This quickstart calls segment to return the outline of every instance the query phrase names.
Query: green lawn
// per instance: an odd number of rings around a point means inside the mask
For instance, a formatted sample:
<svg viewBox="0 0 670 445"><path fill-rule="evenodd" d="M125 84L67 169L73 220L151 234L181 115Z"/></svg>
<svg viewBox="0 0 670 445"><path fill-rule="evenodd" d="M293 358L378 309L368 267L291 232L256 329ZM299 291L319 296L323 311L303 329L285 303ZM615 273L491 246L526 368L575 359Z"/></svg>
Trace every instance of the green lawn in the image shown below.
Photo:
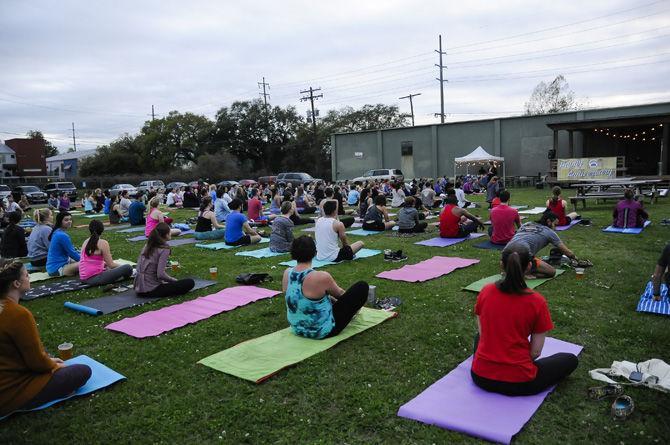
<svg viewBox="0 0 670 445"><path fill-rule="evenodd" d="M171 299L97 318L63 309L64 300L79 301L101 295L99 288L24 303L36 317L45 346L52 352L63 340L75 343L75 354L86 354L127 376L127 380L93 395L63 403L44 411L15 416L0 423L0 443L262 443L427 443L476 442L470 437L397 417L397 409L470 355L475 325L472 313L476 295L459 290L465 285L499 271L499 252L475 249L470 241L446 248L421 247L412 243L435 235L434 231L414 238L392 238L385 234L363 238L367 247L404 249L411 264L438 255L482 259L479 264L424 283L412 284L376 279L376 273L403 265L384 262L381 256L326 268L343 287L362 278L377 286L379 296L400 296L404 301L399 316L255 385L196 364L199 359L242 342L286 327L284 296L261 301L157 337L141 340L104 330L107 323L183 301ZM664 201L647 207L654 223L639 236L601 233L601 228L609 224L612 203L593 205L581 213L594 221L591 227L578 226L558 234L578 256L591 259L595 265L580 282L571 270L537 289L547 298L556 328L550 335L584 345L578 370L557 388L517 437L518 443L653 443L668 440L670 396L647 389L627 389L637 405L633 417L624 424L610 419L608 401L594 402L586 398L586 388L598 384L587 376L590 369L609 366L613 360L644 360L654 357L669 361L670 318L635 312L636 303L670 232L658 222L670 215L670 205ZM173 257L183 265L179 276L207 277L209 266L219 266L219 286L187 295L188 300L235 284L234 277L241 272L270 272L275 280L267 286L279 290L283 266L275 267L282 258L258 259L234 256L235 250L211 252L190 245L173 248ZM143 244L124 241L129 235L106 231L115 257L135 260ZM543 205L548 190L512 189L512 204ZM76 245L80 245L88 232L83 228L71 231ZM194 211L180 211L171 214L179 223ZM75 217L75 224L88 223L89 219ZM476 209L479 216L488 217L486 210Z"/></svg>

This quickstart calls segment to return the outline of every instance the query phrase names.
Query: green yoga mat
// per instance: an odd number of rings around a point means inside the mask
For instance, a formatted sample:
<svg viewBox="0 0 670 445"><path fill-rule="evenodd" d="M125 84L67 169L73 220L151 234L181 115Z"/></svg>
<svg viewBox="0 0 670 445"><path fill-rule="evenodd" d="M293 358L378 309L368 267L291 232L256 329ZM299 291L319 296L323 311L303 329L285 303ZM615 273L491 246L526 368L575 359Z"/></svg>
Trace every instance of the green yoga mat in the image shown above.
<svg viewBox="0 0 670 445"><path fill-rule="evenodd" d="M487 284L496 282L503 277L499 274L491 276L479 280L463 288L465 290L479 293L483 287ZM525 280L527 285L531 290L558 276L564 273L565 271L561 269L556 269L556 273L555 277L549 278L540 278L529 280Z"/></svg>
<svg viewBox="0 0 670 445"><path fill-rule="evenodd" d="M396 316L397 313L363 307L360 312L340 334L334 337L318 340L301 337L294 334L290 327L261 337L246 341L230 348L200 360L199 363L219 371L256 383L260 383L283 369L328 349L348 338L379 324L388 319Z"/></svg>

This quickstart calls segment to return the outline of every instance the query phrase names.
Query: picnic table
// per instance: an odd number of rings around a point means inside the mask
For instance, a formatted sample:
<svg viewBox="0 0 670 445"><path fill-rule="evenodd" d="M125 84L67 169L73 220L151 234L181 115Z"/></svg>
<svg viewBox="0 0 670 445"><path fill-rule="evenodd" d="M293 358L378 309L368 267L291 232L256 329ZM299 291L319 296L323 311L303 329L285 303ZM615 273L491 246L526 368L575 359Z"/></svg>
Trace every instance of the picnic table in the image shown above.
<svg viewBox="0 0 670 445"><path fill-rule="evenodd" d="M651 197L652 204L657 198L658 192L655 187L662 180L656 179L617 178L619 179L602 180L598 180L588 183L580 183L576 184L576 196L569 198L576 212L577 210L577 204L580 200L586 209L586 201L592 199L598 202L598 200L617 199L623 199L625 189L630 188L635 190L636 195L640 195L645 194ZM650 192L645 193L645 189L651 189Z"/></svg>

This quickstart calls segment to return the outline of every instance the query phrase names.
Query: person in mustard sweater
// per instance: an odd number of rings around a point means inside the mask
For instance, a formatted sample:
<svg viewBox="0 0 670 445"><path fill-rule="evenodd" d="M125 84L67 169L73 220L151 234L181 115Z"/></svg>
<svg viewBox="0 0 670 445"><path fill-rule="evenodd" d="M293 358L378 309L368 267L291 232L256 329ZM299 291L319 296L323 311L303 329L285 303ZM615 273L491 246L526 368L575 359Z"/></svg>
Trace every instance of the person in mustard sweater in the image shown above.
<svg viewBox="0 0 670 445"><path fill-rule="evenodd" d="M79 364L67 365L59 359L50 357L46 352L41 342L34 317L29 310L19 304L20 297L30 288L29 274L21 262L0 260L0 417L18 410L26 410L38 407L50 401L68 396L87 382L91 375L91 370L88 366Z"/></svg>

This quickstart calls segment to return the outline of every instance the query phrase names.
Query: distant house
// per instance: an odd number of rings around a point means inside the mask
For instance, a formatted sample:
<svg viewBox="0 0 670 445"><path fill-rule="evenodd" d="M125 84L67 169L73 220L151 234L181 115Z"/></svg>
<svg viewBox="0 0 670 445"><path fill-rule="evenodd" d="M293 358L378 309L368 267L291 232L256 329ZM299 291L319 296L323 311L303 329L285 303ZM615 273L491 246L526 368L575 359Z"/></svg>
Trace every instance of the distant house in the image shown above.
<svg viewBox="0 0 670 445"><path fill-rule="evenodd" d="M46 175L45 151L46 148L43 140L30 138L15 138L13 139L5 140L5 144L14 152L14 161L15 169L11 175L4 174L4 176L42 176Z"/></svg>
<svg viewBox="0 0 670 445"><path fill-rule="evenodd" d="M14 176L16 169L16 159L15 152L8 146L0 142L0 174L4 177Z"/></svg>
<svg viewBox="0 0 670 445"><path fill-rule="evenodd" d="M62 154L50 157L46 159L47 169L49 175L58 176L61 178L69 178L76 177L78 174L79 163L89 157L93 156L97 153L97 149L91 149L89 150L84 150Z"/></svg>

